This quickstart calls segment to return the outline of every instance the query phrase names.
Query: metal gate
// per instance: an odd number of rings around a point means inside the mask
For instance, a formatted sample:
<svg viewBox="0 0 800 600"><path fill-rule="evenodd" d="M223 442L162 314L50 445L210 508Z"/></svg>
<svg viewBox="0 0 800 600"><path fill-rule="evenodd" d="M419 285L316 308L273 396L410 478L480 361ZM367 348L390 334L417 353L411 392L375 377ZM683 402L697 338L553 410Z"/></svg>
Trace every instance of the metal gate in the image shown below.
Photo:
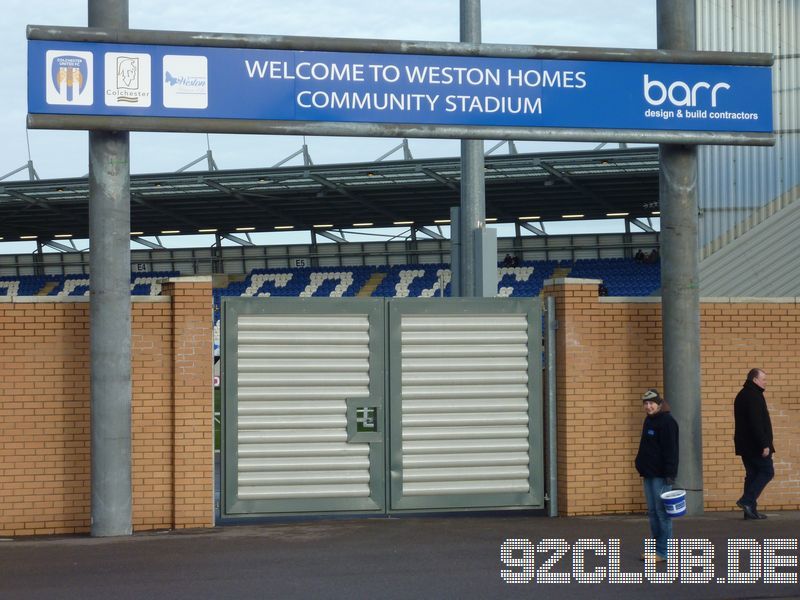
<svg viewBox="0 0 800 600"><path fill-rule="evenodd" d="M432 299L232 298L223 300L222 340L223 356L222 516L231 517L289 514L365 513L482 508L543 507L541 379L541 318L538 302L498 299Z"/></svg>
<svg viewBox="0 0 800 600"><path fill-rule="evenodd" d="M234 298L223 301L224 386L223 435L223 514L231 515L349 511L384 511L385 501L383 438L378 418L368 422L369 416L383 413L384 395L383 304L366 299L291 298L261 299ZM357 408L361 416L362 426L356 426ZM377 431L364 431L364 424L374 427Z"/></svg>
<svg viewBox="0 0 800 600"><path fill-rule="evenodd" d="M397 299L389 302L390 393L391 509L435 509L543 506L543 462L541 388L542 354L539 300L478 299Z"/></svg>

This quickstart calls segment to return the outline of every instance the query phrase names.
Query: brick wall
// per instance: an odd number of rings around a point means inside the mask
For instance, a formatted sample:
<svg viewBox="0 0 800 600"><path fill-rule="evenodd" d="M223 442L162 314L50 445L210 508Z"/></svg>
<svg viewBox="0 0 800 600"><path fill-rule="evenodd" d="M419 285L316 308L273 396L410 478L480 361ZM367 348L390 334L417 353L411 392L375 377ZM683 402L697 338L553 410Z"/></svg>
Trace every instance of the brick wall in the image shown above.
<svg viewBox="0 0 800 600"><path fill-rule="evenodd" d="M0 529L0 536L88 532L91 508L90 441L89 303L80 298L61 303L45 297L0 302ZM133 530L213 526L213 400L211 382L211 284L208 278L192 278L167 284L164 297L137 299L132 306L132 460Z"/></svg>
<svg viewBox="0 0 800 600"><path fill-rule="evenodd" d="M555 297L559 328L557 334L557 375L559 512L569 515L641 511L645 509L640 479L633 465L644 416L639 399L643 390L653 385L663 391L660 299L627 300L597 297L597 282L569 279L550 281L543 293ZM733 510L740 495L744 472L739 458L734 455L732 403L750 367L761 367L768 373L767 401L770 408L776 440L776 477L758 501L763 509L800 509L800 426L797 409L800 405L800 367L797 363L800 320L800 306L793 299L740 301L723 299L701 302L701 364L705 506L707 510Z"/></svg>
<svg viewBox="0 0 800 600"><path fill-rule="evenodd" d="M88 302L54 302L44 298L0 302L0 523L0 536L84 532L90 528ZM548 283L544 293L555 297L558 317L557 348L559 511L564 515L618 513L645 510L640 480L633 467L643 416L639 394L650 385L663 389L660 301L647 299L632 301L597 297L597 283L566 279ZM134 530L213 526L213 487L211 283L205 278L189 278L165 284L162 298L134 302L132 310L132 469ZM800 350L800 305L793 300L740 302L721 299L701 302L704 483L707 510L732 510L741 490L743 470L733 451L732 401L750 367L759 366L769 373L768 399L776 436L776 477L759 502L764 509L800 509L800 366L795 362Z"/></svg>

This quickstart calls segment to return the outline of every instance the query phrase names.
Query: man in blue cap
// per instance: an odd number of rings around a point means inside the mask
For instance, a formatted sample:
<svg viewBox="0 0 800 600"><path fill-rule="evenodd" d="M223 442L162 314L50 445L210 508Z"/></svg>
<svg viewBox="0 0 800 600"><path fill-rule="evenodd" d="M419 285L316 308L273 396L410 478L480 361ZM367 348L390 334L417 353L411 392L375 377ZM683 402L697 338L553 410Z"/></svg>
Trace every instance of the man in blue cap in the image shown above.
<svg viewBox="0 0 800 600"><path fill-rule="evenodd" d="M670 407L655 388L649 388L641 397L645 415L640 443L635 462L636 469L642 477L651 533L656 543L656 554L643 553L642 560L661 562L666 561L668 541L672 536L672 524L661 499L661 494L671 490L678 472L679 452L679 429L677 423L670 413Z"/></svg>

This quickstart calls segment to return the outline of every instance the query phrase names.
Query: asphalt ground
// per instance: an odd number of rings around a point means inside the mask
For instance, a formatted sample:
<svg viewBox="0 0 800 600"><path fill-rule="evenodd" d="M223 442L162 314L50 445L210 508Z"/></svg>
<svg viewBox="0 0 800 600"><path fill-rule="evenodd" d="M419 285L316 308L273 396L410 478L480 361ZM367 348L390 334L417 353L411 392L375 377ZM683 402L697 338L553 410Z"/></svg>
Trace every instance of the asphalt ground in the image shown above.
<svg viewBox="0 0 800 600"><path fill-rule="evenodd" d="M800 598L798 537L800 533L800 512L774 512L764 521L743 521L741 511L675 519L674 533L679 542L679 559L657 569L676 583L646 583L644 563L639 560L648 527L645 516L558 518L516 514L507 516L439 516L388 518L338 519L218 527L213 529L138 534L120 538L92 538L82 535L0 540L0 599L147 599L382 598L563 598L612 599ZM751 549L739 555L738 567L727 564L736 538ZM609 583L609 578L641 579L644 583ZM729 583L736 576L753 579L753 584ZM501 562L501 547L517 548ZM794 583L776 583L780 573ZM597 579L598 583L579 583L578 578ZM566 581L561 583L545 583L549 577ZM578 571L583 556L585 576ZM687 583L691 580L706 580L710 583ZM505 579L519 579L521 583L507 583ZM619 548L618 567L613 554Z"/></svg>

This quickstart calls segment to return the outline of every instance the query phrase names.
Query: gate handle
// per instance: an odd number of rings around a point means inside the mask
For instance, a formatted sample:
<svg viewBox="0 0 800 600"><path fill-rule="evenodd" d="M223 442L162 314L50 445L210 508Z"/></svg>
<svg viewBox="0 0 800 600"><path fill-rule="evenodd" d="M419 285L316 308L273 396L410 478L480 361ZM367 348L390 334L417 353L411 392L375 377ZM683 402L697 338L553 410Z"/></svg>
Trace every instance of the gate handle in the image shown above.
<svg viewBox="0 0 800 600"><path fill-rule="evenodd" d="M359 442L376 443L383 442L382 407L370 399L355 399L347 398L346 403L347 442Z"/></svg>

